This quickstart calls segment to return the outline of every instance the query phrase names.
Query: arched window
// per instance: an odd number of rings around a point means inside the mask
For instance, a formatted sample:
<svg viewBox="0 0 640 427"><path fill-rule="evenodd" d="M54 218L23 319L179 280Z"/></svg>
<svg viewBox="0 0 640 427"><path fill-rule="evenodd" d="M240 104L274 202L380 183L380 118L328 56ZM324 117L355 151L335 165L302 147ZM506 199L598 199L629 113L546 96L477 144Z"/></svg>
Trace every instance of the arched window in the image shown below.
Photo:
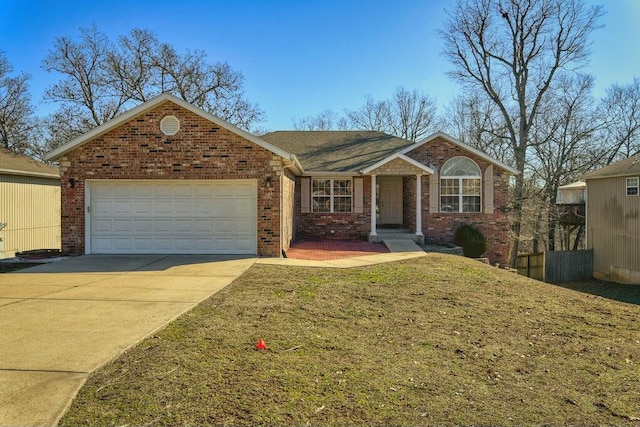
<svg viewBox="0 0 640 427"><path fill-rule="evenodd" d="M479 167L472 159L465 157L455 157L448 160L441 168L440 191L440 212L480 212L481 208L481 172Z"/></svg>

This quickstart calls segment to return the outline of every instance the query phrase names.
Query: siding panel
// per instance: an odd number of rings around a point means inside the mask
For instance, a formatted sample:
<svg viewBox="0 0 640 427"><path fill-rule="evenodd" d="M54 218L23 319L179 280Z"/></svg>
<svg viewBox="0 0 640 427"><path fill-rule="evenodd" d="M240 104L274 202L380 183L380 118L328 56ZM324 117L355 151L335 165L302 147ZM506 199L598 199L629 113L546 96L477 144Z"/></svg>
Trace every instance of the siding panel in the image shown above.
<svg viewBox="0 0 640 427"><path fill-rule="evenodd" d="M588 217L587 230L587 239L588 248L594 250L594 272L609 276L612 267L640 271L640 196L626 196L625 177L590 180L588 181L587 202L587 213Z"/></svg>
<svg viewBox="0 0 640 427"><path fill-rule="evenodd" d="M0 233L2 240L0 248L0 258L11 257L17 252L35 249L60 249L61 245L60 216L60 181L53 179L8 175L1 175L0 180L0 222L8 224Z"/></svg>

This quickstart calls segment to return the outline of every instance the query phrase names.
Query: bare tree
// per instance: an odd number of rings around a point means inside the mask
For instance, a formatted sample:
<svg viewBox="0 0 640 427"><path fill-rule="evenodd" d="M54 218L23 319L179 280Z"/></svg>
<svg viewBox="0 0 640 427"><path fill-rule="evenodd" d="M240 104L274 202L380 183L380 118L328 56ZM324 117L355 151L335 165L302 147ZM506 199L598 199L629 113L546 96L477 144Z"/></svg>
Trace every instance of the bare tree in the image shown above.
<svg viewBox="0 0 640 427"><path fill-rule="evenodd" d="M168 43L161 43L153 33L144 29L135 29L125 36L121 36L115 44L95 27L80 29L80 37L78 41L67 37L59 37L43 62L43 66L47 71L61 74L62 79L46 91L46 99L59 104L60 108L46 124L64 129L48 129L48 145L54 147L60 137L73 137L107 121L131 107L163 92L170 92L195 105L236 125L246 129L263 119L264 113L255 105L245 99L243 91L243 75L224 62L209 63L205 52L198 50L181 53Z"/></svg>
<svg viewBox="0 0 640 427"><path fill-rule="evenodd" d="M532 179L543 184L541 199L546 206L540 208L547 212L547 250L556 250L556 232L558 217L556 202L559 186L570 182L597 164L603 153L602 147L594 140L604 123L597 112L592 94L593 76L581 74L571 75L559 74L554 89L541 105L532 130L532 136L536 143L533 147L532 166Z"/></svg>
<svg viewBox="0 0 640 427"><path fill-rule="evenodd" d="M401 138L412 141L416 141L433 132L433 126L435 122L436 114L436 104L429 96L414 89L411 93L403 87L399 87L389 101L388 125L390 129L390 133Z"/></svg>
<svg viewBox="0 0 640 427"><path fill-rule="evenodd" d="M310 116L297 120L293 119L293 127L297 130L317 131L340 130L345 130L348 128L346 120L344 117L340 117L337 113L331 110L326 110L315 116Z"/></svg>
<svg viewBox="0 0 640 427"><path fill-rule="evenodd" d="M18 153L27 153L30 147L32 134L34 127L33 110L30 98L28 84L30 77L28 74L22 73L15 75L9 75L14 70L5 57L3 52L0 50L0 147L8 149Z"/></svg>
<svg viewBox="0 0 640 427"><path fill-rule="evenodd" d="M447 11L448 17L440 34L445 43L444 53L453 66L450 76L468 87L481 89L500 111L507 127L515 168L522 173L516 176L512 206L513 211L511 227L514 238L510 250L510 264L514 265L518 253L522 213L524 177L528 148L536 143L531 138L531 129L542 103L547 96L559 70L577 68L585 63L589 55L590 35L598 26L598 19L603 14L601 6L587 7L583 0L458 0L452 10Z"/></svg>
<svg viewBox="0 0 640 427"><path fill-rule="evenodd" d="M389 100L377 101L369 94L366 98L365 104L360 109L345 112L345 118L330 110L326 110L316 116L309 116L299 120L293 120L294 128L300 130L310 130L353 129L384 132L402 138L415 141L435 131L436 119L436 104L430 97L416 90L409 91L402 87L398 87L395 93Z"/></svg>
<svg viewBox="0 0 640 427"><path fill-rule="evenodd" d="M605 97L602 101L602 110L607 119L606 134L606 141L609 141L608 154L603 158L604 165L609 164L615 160L622 158L627 158L639 152L640 152L640 79L634 78L633 82L627 85L614 84L608 89Z"/></svg>
<svg viewBox="0 0 640 427"><path fill-rule="evenodd" d="M513 163L512 158L512 153L509 149L508 142L508 132L501 115L494 103L476 91L470 91L453 99L445 109L443 124L445 130L458 138L463 142L478 149L507 164Z"/></svg>
<svg viewBox="0 0 640 427"><path fill-rule="evenodd" d="M346 112L347 118L351 128L370 131L388 131L388 124L390 109L388 101L376 101L371 95L367 95L365 104L357 110L349 111Z"/></svg>

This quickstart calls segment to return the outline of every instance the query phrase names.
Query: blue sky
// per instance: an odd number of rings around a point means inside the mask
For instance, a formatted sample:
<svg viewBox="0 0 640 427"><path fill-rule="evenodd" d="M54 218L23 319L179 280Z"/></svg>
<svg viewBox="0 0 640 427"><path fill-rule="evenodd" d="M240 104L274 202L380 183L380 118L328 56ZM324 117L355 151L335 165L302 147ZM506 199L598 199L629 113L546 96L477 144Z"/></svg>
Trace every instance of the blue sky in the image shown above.
<svg viewBox="0 0 640 427"><path fill-rule="evenodd" d="M181 49L200 49L206 51L211 61L225 61L245 75L245 95L266 112L267 120L259 126L271 130L292 128L292 118L300 118L330 109L340 113L345 109L358 109L369 93L378 99L388 98L398 86L421 90L437 99L439 107L443 108L461 89L445 75L449 65L441 54L442 44L436 32L444 20L444 11L454 0L378 0L222 1L216 0L183 2L159 0L153 2L112 0L108 1L58 1L0 0L0 47L16 70L30 73L33 102L40 113L50 112L52 107L42 102L43 90L58 79L42 70L41 63L57 36L77 37L79 27L95 25L114 40L134 27L151 29L163 40ZM601 21L606 27L595 32L591 63L585 70L596 77L596 95L600 97L611 83L627 83L640 74L640 0L602 0L607 13Z"/></svg>

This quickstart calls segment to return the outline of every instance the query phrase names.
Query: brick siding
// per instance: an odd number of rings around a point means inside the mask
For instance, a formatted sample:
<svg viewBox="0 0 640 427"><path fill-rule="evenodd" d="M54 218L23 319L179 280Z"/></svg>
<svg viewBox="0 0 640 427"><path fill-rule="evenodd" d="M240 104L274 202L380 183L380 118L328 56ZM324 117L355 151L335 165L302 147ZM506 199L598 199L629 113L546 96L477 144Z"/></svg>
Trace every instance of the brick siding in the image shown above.
<svg viewBox="0 0 640 427"><path fill-rule="evenodd" d="M319 240L324 239L347 240L367 240L370 231L371 207L371 176L357 176L363 178L363 213L302 213L300 201L301 193L299 189L301 186L301 181L300 177L296 177L295 209L296 223L296 240Z"/></svg>
<svg viewBox="0 0 640 427"><path fill-rule="evenodd" d="M59 159L62 175L62 250L74 254L85 253L85 179L182 180L257 179L257 213L258 255L269 256L279 256L284 248L281 239L281 189L286 180L281 178L284 172L282 159L271 152L214 123L171 102L165 102L75 149ZM164 135L159 128L160 121L167 115L174 115L180 120L180 130L175 136ZM266 185L268 177L271 185Z"/></svg>
<svg viewBox="0 0 640 427"><path fill-rule="evenodd" d="M508 205L508 191L509 173L494 165L494 212L490 214L484 213L484 185L482 185L482 207L480 213L429 213L429 188L430 176L423 177L422 184L422 225L426 243L439 244L449 244L453 243L455 231L460 224L465 223L473 224L483 233L487 241L488 248L485 256L489 258L492 263L499 263L504 266L508 264L508 242L509 224L506 209ZM446 161L452 157L461 156L469 157L477 163L481 170L483 182L485 170L491 163L442 138L437 138L409 152L407 156L416 160L439 171ZM405 201L409 206L409 215L404 218L410 224L404 225L415 231L415 216L413 220L410 215L415 215L415 177L406 177L404 181Z"/></svg>

